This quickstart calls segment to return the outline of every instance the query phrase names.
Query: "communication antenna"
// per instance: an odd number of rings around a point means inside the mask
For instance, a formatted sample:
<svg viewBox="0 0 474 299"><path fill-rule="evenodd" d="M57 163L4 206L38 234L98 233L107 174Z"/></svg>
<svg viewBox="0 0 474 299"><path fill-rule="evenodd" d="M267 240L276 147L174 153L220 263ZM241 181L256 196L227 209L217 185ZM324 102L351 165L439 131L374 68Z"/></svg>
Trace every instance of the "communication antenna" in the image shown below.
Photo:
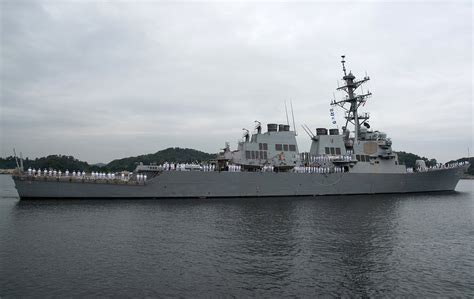
<svg viewBox="0 0 474 299"><path fill-rule="evenodd" d="M315 136L312 132L310 128L305 124L302 125L302 126L305 131L309 136L312 140Z"/></svg>
<svg viewBox="0 0 474 299"><path fill-rule="evenodd" d="M23 159L22 152L20 152L20 167L21 171L24 171Z"/></svg>
<svg viewBox="0 0 474 299"><path fill-rule="evenodd" d="M293 123L293 127L295 131L295 136L297 136L297 133L295 124L294 113L292 104L292 100L290 99L291 110Z"/></svg>
<svg viewBox="0 0 474 299"><path fill-rule="evenodd" d="M245 128L243 128L241 129L245 131L245 132L243 136L241 136L245 138L245 142L249 142L249 137L250 137L249 133L250 131Z"/></svg>
<svg viewBox="0 0 474 299"><path fill-rule="evenodd" d="M314 136L314 134L313 134L309 131L306 129L304 125L302 125L302 127L307 134L312 140Z"/></svg>
<svg viewBox="0 0 474 299"><path fill-rule="evenodd" d="M261 122L260 122L257 120L253 121L256 123L255 129L256 129L258 134L262 133L261 132Z"/></svg>
<svg viewBox="0 0 474 299"><path fill-rule="evenodd" d="M345 62L344 58L345 60L345 55L340 56L342 57L342 61L341 61L343 68L344 75L346 76L347 74L346 73Z"/></svg>
<svg viewBox="0 0 474 299"><path fill-rule="evenodd" d="M226 151L231 149L230 148L229 142L226 141L225 144L225 146L222 150Z"/></svg>
<svg viewBox="0 0 474 299"><path fill-rule="evenodd" d="M344 74L343 79L345 85L337 88L337 90L341 90L346 92L344 99L337 101L333 101L331 105L336 105L340 107L346 111L345 118L346 118L346 122L344 126L346 129L349 123L354 124L354 138L356 141L359 140L359 133L361 125L368 121L369 115L367 114L359 115L358 112L359 107L364 105L368 97L372 95L368 90L367 93L356 94L356 90L363 84L371 79L367 76L361 80L355 81L356 77L350 71L348 75L347 73L345 65L345 55L341 55L342 59L342 65ZM348 105L348 108L344 107Z"/></svg>
<svg viewBox="0 0 474 299"><path fill-rule="evenodd" d="M13 148L13 151L16 164L18 170L19 168L20 170L19 162L18 164L18 159L16 153L15 148Z"/></svg>
<svg viewBox="0 0 474 299"><path fill-rule="evenodd" d="M287 108L286 99L284 103L285 104L285 108L287 123L287 125L291 125L289 124L289 120Z"/></svg>

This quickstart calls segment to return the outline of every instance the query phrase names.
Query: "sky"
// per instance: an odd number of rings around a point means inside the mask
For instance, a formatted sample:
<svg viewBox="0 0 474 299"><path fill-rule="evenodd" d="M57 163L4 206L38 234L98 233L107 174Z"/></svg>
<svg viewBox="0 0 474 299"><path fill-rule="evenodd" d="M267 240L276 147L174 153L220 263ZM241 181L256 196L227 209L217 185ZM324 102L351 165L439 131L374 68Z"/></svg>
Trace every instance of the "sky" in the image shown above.
<svg viewBox="0 0 474 299"><path fill-rule="evenodd" d="M300 127L305 124L314 130L318 127L332 127L329 111L332 98L342 98L343 94L335 91L342 78L341 55L346 55L346 67L359 78L369 75L371 79L364 89L373 93L363 109L371 114L370 127L387 133L392 138L394 150L411 152L444 162L473 153L473 66L472 62L473 10L471 1L396 2L378 1L323 2L235 1L230 2L96 1L2 1L0 5L0 146L0 157L11 156L13 148L29 157L39 157L51 154L71 155L91 163L108 162L114 159L156 152L169 147L188 147L216 154L228 140L234 150L243 133L242 128L253 129L255 119L263 123L286 123L285 101L293 103L300 152L309 151L310 139ZM342 110L335 110L339 127L344 123Z"/></svg>

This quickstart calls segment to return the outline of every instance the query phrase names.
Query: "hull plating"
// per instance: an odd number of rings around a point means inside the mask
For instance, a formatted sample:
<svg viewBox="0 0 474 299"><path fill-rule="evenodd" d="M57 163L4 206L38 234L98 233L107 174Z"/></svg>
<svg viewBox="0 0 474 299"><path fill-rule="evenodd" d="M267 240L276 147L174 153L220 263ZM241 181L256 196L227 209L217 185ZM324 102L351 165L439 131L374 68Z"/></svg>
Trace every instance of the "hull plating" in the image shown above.
<svg viewBox="0 0 474 299"><path fill-rule="evenodd" d="M33 180L26 177L14 177L16 187L21 198L184 198L232 197L295 196L341 195L360 194L399 193L445 191L454 190L464 171L462 167L425 172L392 174L344 173L321 174L305 173L237 172L193 172L175 171L163 172L143 185L83 182Z"/></svg>

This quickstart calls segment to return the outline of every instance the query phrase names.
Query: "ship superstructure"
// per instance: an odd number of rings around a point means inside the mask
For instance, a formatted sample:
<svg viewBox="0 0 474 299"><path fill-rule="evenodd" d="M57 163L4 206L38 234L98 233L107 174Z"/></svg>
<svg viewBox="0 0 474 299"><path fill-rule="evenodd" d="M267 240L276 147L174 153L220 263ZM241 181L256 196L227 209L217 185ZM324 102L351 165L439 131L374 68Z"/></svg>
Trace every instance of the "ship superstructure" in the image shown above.
<svg viewBox="0 0 474 299"><path fill-rule="evenodd" d="M367 75L361 80L356 80L356 77L351 72L347 73L345 66L345 56L342 56L343 76L344 85L336 89L344 92L344 98L338 101L336 100L331 101L331 106L335 107L339 107L344 110L346 122L341 131L336 128L331 129L321 128L316 129L316 135L311 135L312 141L310 152L310 157L331 156L350 156L349 160L340 161L340 159L333 159L338 165L342 165L346 171L350 170L354 172L393 173L401 173L406 172L406 167L399 164L397 155L392 150L392 140L388 138L386 133L371 130L368 121L370 117L369 113L360 113L359 108L364 105L372 93L368 92L358 94L357 91L370 79ZM349 131L349 125L353 126L353 131Z"/></svg>
<svg viewBox="0 0 474 299"><path fill-rule="evenodd" d="M300 165L300 157L297 144L295 131L290 130L290 125L272 123L267 125L267 131L263 134L261 125L258 121L255 131L251 136L247 129L244 135L243 140L239 142L237 150L231 151L227 143L223 151L218 154L217 161L219 161L219 169L223 169L228 164L241 166L241 170L252 171L257 171L271 169L275 171L288 171Z"/></svg>
<svg viewBox="0 0 474 299"><path fill-rule="evenodd" d="M371 130L368 122L369 113L359 113L359 108L364 105L372 93L368 92L359 94L356 92L370 79L367 75L360 81L351 72L347 73L345 66L345 56L342 56L343 78L344 85L336 89L345 93L344 99L331 101L332 106L339 107L345 111L346 122L342 129L334 128L316 128L316 134L305 128L312 141L310 151L300 155L295 137L297 131L290 131L290 124L267 124L267 132L262 133L262 125L258 121L254 133L250 136L248 129L244 134L243 141L239 142L237 150L231 151L227 143L223 153L219 154L218 161L240 165L244 170L257 171L268 165L277 171L285 171L298 170L302 167L310 167L317 172L334 172L338 171L347 172L402 173L406 172L406 167L398 164L398 158L391 148L392 142L386 133ZM221 163L221 168L226 164ZM349 125L353 127L351 132Z"/></svg>

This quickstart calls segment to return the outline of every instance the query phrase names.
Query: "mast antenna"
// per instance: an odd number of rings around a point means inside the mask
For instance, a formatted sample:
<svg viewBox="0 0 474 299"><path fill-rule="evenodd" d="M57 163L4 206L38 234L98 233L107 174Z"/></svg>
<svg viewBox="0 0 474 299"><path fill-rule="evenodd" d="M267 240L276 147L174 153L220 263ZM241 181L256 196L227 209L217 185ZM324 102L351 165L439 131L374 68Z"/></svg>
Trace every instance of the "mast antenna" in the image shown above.
<svg viewBox="0 0 474 299"><path fill-rule="evenodd" d="M292 100L290 99L291 110L293 123L293 127L295 132L295 136L297 136L297 133L295 124L294 113L293 109Z"/></svg>
<svg viewBox="0 0 474 299"><path fill-rule="evenodd" d="M22 172L24 171L23 156L21 151L20 153L20 168Z"/></svg>
<svg viewBox="0 0 474 299"><path fill-rule="evenodd" d="M357 80L350 70L347 74L347 71L345 65L345 55L341 55L342 59L341 61L343 68L344 75L343 77L344 85L336 89L341 90L345 92L345 98L341 100L332 102L332 105L336 105L346 110L346 121L345 128L350 123L354 125L354 139L358 141L360 126L366 123L369 118L368 114L358 115L358 109L360 106L365 104L367 98L371 96L371 94L368 90L366 94L362 89L362 94L356 94L356 90L363 84L371 79L367 76L361 80ZM343 107L346 105L350 106L347 108Z"/></svg>
<svg viewBox="0 0 474 299"><path fill-rule="evenodd" d="M20 169L19 162L18 164L18 159L16 153L15 148L13 148L13 151L16 164L18 170Z"/></svg>
<svg viewBox="0 0 474 299"><path fill-rule="evenodd" d="M345 61L345 55L341 55L342 59L341 62L343 67L343 71L345 76L348 74L346 74Z"/></svg>
<svg viewBox="0 0 474 299"><path fill-rule="evenodd" d="M302 127L307 134L312 140L313 138L314 140L315 136L308 127L304 124L303 126L302 124Z"/></svg>
<svg viewBox="0 0 474 299"><path fill-rule="evenodd" d="M261 122L257 120L253 121L256 123L255 129L256 129L258 134L262 133L261 132L261 128L262 130L261 126Z"/></svg>
<svg viewBox="0 0 474 299"><path fill-rule="evenodd" d="M287 106L286 101L285 99L284 105L285 103L285 108L287 123L287 125L290 125L289 120Z"/></svg>

